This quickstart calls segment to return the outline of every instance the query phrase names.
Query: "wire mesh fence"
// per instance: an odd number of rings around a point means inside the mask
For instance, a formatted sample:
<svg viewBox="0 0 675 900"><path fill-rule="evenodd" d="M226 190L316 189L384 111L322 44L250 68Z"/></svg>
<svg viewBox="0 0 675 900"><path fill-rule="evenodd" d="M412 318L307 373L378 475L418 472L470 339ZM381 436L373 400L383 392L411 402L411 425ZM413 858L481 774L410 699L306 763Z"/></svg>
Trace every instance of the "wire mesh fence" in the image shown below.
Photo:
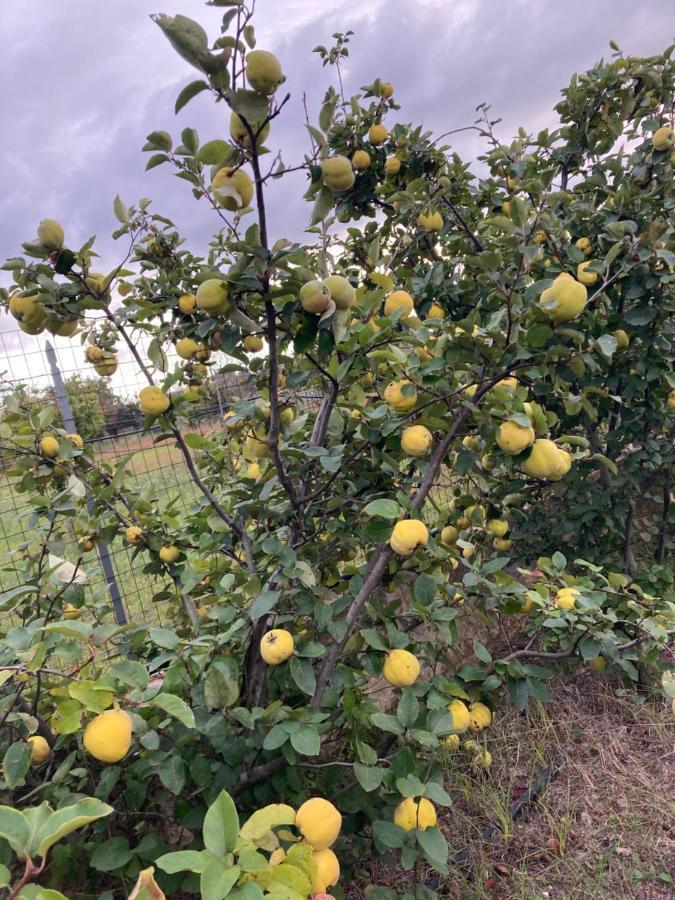
<svg viewBox="0 0 675 900"><path fill-rule="evenodd" d="M169 443L155 443L155 434L144 429L144 418L137 406L138 391L147 383L131 354L120 353L118 369L111 378L99 378L84 360L84 351L79 339L32 337L10 327L13 321L0 314L0 422L3 417L9 395L19 395L24 409L51 406L58 410L56 424L82 434L86 448L94 459L110 462L129 456L126 470L129 481L152 490L175 509L186 508L195 496L195 488L179 450ZM149 575L144 569L148 560L144 553L137 554L122 542L116 541L109 547L99 547L98 560L93 553L87 556L84 566L92 590L106 584L113 606L117 596L121 601L115 611L119 622L131 618L162 624L165 602L153 602L152 597L165 586L167 579ZM11 563L11 553L31 538L33 508L28 495L17 490L17 481L6 471L9 460L0 458L0 594L18 585L18 575ZM193 406L189 421L190 430L205 434L218 426L233 394L242 392L235 372L228 376L216 375L208 379L208 399ZM77 556L77 546L73 540L72 553ZM142 355L147 349L139 342Z"/></svg>
<svg viewBox="0 0 675 900"><path fill-rule="evenodd" d="M144 418L138 409L138 391L148 383L133 356L120 351L117 372L102 379L84 359L84 349L78 339L31 337L12 327L15 322L0 313L0 419L1 423L9 395L20 395L23 409L51 406L58 410L57 425L81 434L92 458L112 462L127 456L126 475L130 482L151 490L176 509L187 509L198 493L179 449L171 442L155 443L156 434L144 428ZM119 540L86 557L84 566L92 589L106 587L118 621L131 620L162 624L167 612L167 601L152 601L167 585L168 580L145 572L148 557ZM0 593L18 585L18 576L11 564L3 564L10 553L31 539L33 510L29 495L19 492L0 455ZM207 381L207 398L193 406L189 422L189 430L205 434L217 428L234 397L255 397L254 389L236 372L221 374L218 370L226 360L221 353ZM297 412L319 409L321 395L319 384L292 393L292 400ZM447 502L450 483L448 470L443 470L430 498L433 516ZM142 357L147 358L147 348L142 340L138 342ZM74 538L71 550L74 559L79 555Z"/></svg>

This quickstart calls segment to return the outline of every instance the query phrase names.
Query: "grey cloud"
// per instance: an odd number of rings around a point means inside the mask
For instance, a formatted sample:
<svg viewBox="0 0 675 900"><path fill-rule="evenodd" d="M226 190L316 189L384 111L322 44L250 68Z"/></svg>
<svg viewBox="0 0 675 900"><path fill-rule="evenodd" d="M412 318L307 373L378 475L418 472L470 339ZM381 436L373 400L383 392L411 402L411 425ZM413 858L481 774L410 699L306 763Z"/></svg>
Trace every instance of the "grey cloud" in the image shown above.
<svg viewBox="0 0 675 900"><path fill-rule="evenodd" d="M177 136L184 125L196 126L204 141L226 133L227 111L201 96L175 118L172 105L178 89L196 75L172 50L149 16L152 11L182 12L200 20L215 37L222 10L205 7L199 0L67 0L52 5L40 0L3 0L0 125L4 138L0 171L0 256L14 255L44 215L61 219L74 245L97 233L105 267L113 265L119 252L108 236L115 226L110 204L118 191L128 203L144 196L154 198L154 208L173 218L192 246L200 247L219 223L203 203L194 202L188 187L162 167L146 174L140 148L149 130L162 127ZM504 120L499 134L507 140L519 124L531 130L556 123L552 109L570 74L606 54L612 36L630 53L656 52L666 45L672 23L672 0L635 4L630 0L568 0L564 5L554 0L418 0L366 0L356 7L354 3L318 4L311 0L258 0L259 44L278 52L287 73L291 102L274 126L269 144L273 152L282 145L287 163L298 162L307 148L301 99L305 90L314 115L331 74L310 51L318 43L330 43L332 31L353 28L352 54L344 69L348 93L379 75L395 82L400 121L420 121L437 132L472 123L476 104L485 99ZM271 236L301 236L308 211L301 197L306 179L300 174L273 183L270 192ZM456 137L455 147L472 156L480 149L473 137Z"/></svg>

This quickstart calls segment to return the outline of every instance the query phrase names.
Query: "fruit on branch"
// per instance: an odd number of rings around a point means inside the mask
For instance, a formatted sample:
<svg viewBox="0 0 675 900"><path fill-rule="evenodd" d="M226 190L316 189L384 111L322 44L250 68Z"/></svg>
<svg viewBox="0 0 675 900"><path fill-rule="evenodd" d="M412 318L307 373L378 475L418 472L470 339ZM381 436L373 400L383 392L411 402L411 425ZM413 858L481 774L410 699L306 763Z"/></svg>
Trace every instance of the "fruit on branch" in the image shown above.
<svg viewBox="0 0 675 900"><path fill-rule="evenodd" d="M280 664L287 660L294 652L294 639L290 632L284 629L272 629L264 634L260 642L260 652L263 659L267 664L275 666Z"/></svg>
<svg viewBox="0 0 675 900"><path fill-rule="evenodd" d="M181 313L185 315L188 315L193 313L196 307L196 298L195 294L189 293L180 296L178 302L178 308Z"/></svg>
<svg viewBox="0 0 675 900"><path fill-rule="evenodd" d="M356 291L347 279L340 275L331 275L324 279L324 284L328 289L337 309L344 310L351 308L354 304L356 300Z"/></svg>
<svg viewBox="0 0 675 900"><path fill-rule="evenodd" d="M589 666L591 670L597 673L602 673L606 671L607 665L607 661L605 657L601 655L598 655L590 661Z"/></svg>
<svg viewBox="0 0 675 900"><path fill-rule="evenodd" d="M480 702L474 702L470 704L469 711L470 720L469 725L470 730L477 733L489 726L492 720L492 714L489 708L484 704Z"/></svg>
<svg viewBox="0 0 675 900"><path fill-rule="evenodd" d="M658 152L663 152L671 150L675 145L675 134L673 130L670 126L662 126L655 131L652 137L652 147Z"/></svg>
<svg viewBox="0 0 675 900"><path fill-rule="evenodd" d="M305 311L313 314L320 314L325 312L330 307L331 299L331 294L327 285L318 279L314 279L304 284L299 291L299 297L301 305Z"/></svg>
<svg viewBox="0 0 675 900"><path fill-rule="evenodd" d="M576 598L579 594L578 590L572 587L566 587L560 589L557 593L554 602L556 607L563 610L568 611L574 608L576 604Z"/></svg>
<svg viewBox="0 0 675 900"><path fill-rule="evenodd" d="M106 763L115 763L124 758L130 749L132 737L132 718L126 711L119 709L112 709L104 712L94 718L87 726L84 733L83 744L88 753L100 761Z"/></svg>
<svg viewBox="0 0 675 900"><path fill-rule="evenodd" d="M232 112L230 120L229 132L232 139L236 142L250 150L252 143L249 132L241 118L237 113ZM270 123L266 122L264 126L260 128L261 122L247 121L256 140L257 145L263 144L269 134L270 128Z"/></svg>
<svg viewBox="0 0 675 900"><path fill-rule="evenodd" d="M404 430L401 439L401 447L406 454L413 457L421 457L426 455L433 441L433 435L426 427L419 425L409 427Z"/></svg>
<svg viewBox="0 0 675 900"><path fill-rule="evenodd" d="M392 382L386 387L383 395L384 399L395 412L406 412L412 409L416 405L417 399L417 394L415 389L410 380L403 380ZM410 385L410 388L404 393L403 388Z"/></svg>
<svg viewBox="0 0 675 900"><path fill-rule="evenodd" d="M275 55L270 52L262 50L250 50L246 57L246 77L253 90L266 95L271 95L284 80L283 73L279 61Z"/></svg>
<svg viewBox="0 0 675 900"><path fill-rule="evenodd" d="M507 533L509 526L508 521L501 519L493 519L488 521L486 527L489 532L498 538L502 538Z"/></svg>
<svg viewBox="0 0 675 900"><path fill-rule="evenodd" d="M267 441L267 432L263 429L259 429L248 434L245 440L243 452L246 459L253 461L271 457L271 451Z"/></svg>
<svg viewBox="0 0 675 900"><path fill-rule="evenodd" d="M421 798L418 803L411 797L406 797L396 808L394 814L394 823L404 830L409 831L416 829L422 832L437 825L437 815L434 805L426 798Z"/></svg>
<svg viewBox="0 0 675 900"><path fill-rule="evenodd" d="M386 158L385 165L385 174L393 176L397 175L400 171L402 163L400 159L394 156Z"/></svg>
<svg viewBox="0 0 675 900"><path fill-rule="evenodd" d="M521 465L522 471L533 477L554 481L560 480L571 469L572 458L569 452L559 447L551 440L542 438L535 441L529 456Z"/></svg>
<svg viewBox="0 0 675 900"><path fill-rule="evenodd" d="M312 859L316 867L312 887L314 895L323 893L338 882L340 875L340 867L338 859L334 852L329 848L325 848L320 850L314 850L312 854Z"/></svg>
<svg viewBox="0 0 675 900"><path fill-rule="evenodd" d="M496 538L493 542L493 546L495 550L502 552L508 552L512 548L513 542L511 539Z"/></svg>
<svg viewBox="0 0 675 900"><path fill-rule="evenodd" d="M234 212L249 207L254 193L254 185L248 174L241 168L235 169L227 166L218 170L214 176L211 184L211 188L219 204L229 211Z"/></svg>
<svg viewBox="0 0 675 900"><path fill-rule="evenodd" d="M181 359L188 360L192 359L199 346L195 340L186 337L178 340L175 345L175 349L177 354Z"/></svg>
<svg viewBox="0 0 675 900"><path fill-rule="evenodd" d="M31 756L30 765L36 767L42 765L51 757L51 749L46 739L40 735L33 735L26 738L27 742L30 746L31 752Z"/></svg>
<svg viewBox="0 0 675 900"><path fill-rule="evenodd" d="M385 99L389 99L393 95L394 89L394 85L390 82L381 82L379 92L380 96Z"/></svg>
<svg viewBox="0 0 675 900"><path fill-rule="evenodd" d="M172 564L176 562L181 554L179 548L174 545L164 545L159 552L159 556L161 561L166 564Z"/></svg>
<svg viewBox="0 0 675 900"><path fill-rule="evenodd" d="M76 332L79 326L81 320L78 318L65 319L57 316L47 316L44 323L45 329L55 336L64 337L72 337Z"/></svg>
<svg viewBox="0 0 675 900"><path fill-rule="evenodd" d="M210 278L199 285L196 295L196 304L199 309L212 314L224 314L229 312L232 308L233 304L229 296L228 286L224 280L217 278Z"/></svg>
<svg viewBox="0 0 675 900"><path fill-rule="evenodd" d="M339 155L324 159L321 163L323 182L325 186L336 192L346 191L352 187L355 181L355 175L350 161L346 156Z"/></svg>
<svg viewBox="0 0 675 900"><path fill-rule="evenodd" d="M101 273L93 272L87 275L85 279L85 283L89 290L96 295L103 294L107 291L109 286L107 276Z"/></svg>
<svg viewBox="0 0 675 900"><path fill-rule="evenodd" d="M506 453L510 455L517 455L535 442L535 433L532 426L525 427L511 420L507 420L500 425L496 435L496 441L499 447Z"/></svg>
<svg viewBox="0 0 675 900"><path fill-rule="evenodd" d="M407 318L414 309L414 302L412 297L407 291L401 290L397 290L392 292L386 297L384 307L385 315L390 316L399 310L403 311L400 318Z"/></svg>
<svg viewBox="0 0 675 900"><path fill-rule="evenodd" d="M70 603L66 603L63 608L63 618L67 620L76 620L82 617L83 609L77 607Z"/></svg>
<svg viewBox="0 0 675 900"><path fill-rule="evenodd" d="M51 459L55 458L58 454L59 450L59 442L53 435L44 435L39 442L39 447L41 455Z"/></svg>
<svg viewBox="0 0 675 900"><path fill-rule="evenodd" d="M418 547L427 545L429 537L428 530L425 524L419 520L413 519L405 519L396 523L393 529L389 542L392 549L398 554L402 556L410 556Z"/></svg>
<svg viewBox="0 0 675 900"><path fill-rule="evenodd" d="M254 335L246 335L243 340L243 347L246 352L254 353L262 350L264 345L263 340L260 336Z"/></svg>
<svg viewBox="0 0 675 900"><path fill-rule="evenodd" d="M292 407L284 407L280 412L280 422L283 426L287 426L291 424L294 420L295 416L294 411Z"/></svg>
<svg viewBox="0 0 675 900"><path fill-rule="evenodd" d="M426 316L428 318L440 319L444 318L444 311L442 307L434 302L432 302L427 311Z"/></svg>
<svg viewBox="0 0 675 900"><path fill-rule="evenodd" d="M104 377L108 377L112 375L117 371L118 365L118 358L114 355L103 355L101 358L93 362L94 369L99 376Z"/></svg>
<svg viewBox="0 0 675 900"><path fill-rule="evenodd" d="M630 339L628 335L625 330L619 329L614 332L614 336L616 340L617 346L617 350L620 350L628 348L630 344Z"/></svg>
<svg viewBox="0 0 675 900"><path fill-rule="evenodd" d="M593 261L588 259L587 261L580 263L577 268L577 280L583 284L589 286L595 284L599 278L599 274L594 271L588 271L588 267Z"/></svg>
<svg viewBox="0 0 675 900"><path fill-rule="evenodd" d="M368 139L372 145L378 146L386 142L388 135L386 127L380 123L376 123L369 128L368 135Z"/></svg>
<svg viewBox="0 0 675 900"><path fill-rule="evenodd" d="M23 294L13 294L9 300L9 310L11 314L19 323L20 329L28 334L36 335L42 332L47 315L44 308L35 295Z"/></svg>
<svg viewBox="0 0 675 900"><path fill-rule="evenodd" d="M543 291L540 300L540 307L545 314L555 322L564 322L572 320L579 316L586 306L587 300L587 291L585 286L575 279L568 273L560 273L550 287Z"/></svg>
<svg viewBox="0 0 675 900"><path fill-rule="evenodd" d="M65 240L64 229L57 220L46 218L41 221L38 226L37 233L38 241L47 249L51 251L62 249Z"/></svg>
<svg viewBox="0 0 675 900"><path fill-rule="evenodd" d="M443 227L443 219L441 213L438 211L425 212L419 214L417 222L420 227L430 231L440 231Z"/></svg>
<svg viewBox="0 0 675 900"><path fill-rule="evenodd" d="M168 410L171 404L170 397L158 387L154 386L148 386L141 389L139 393L139 401L138 408L143 415L156 417L162 414Z"/></svg>
<svg viewBox="0 0 675 900"><path fill-rule="evenodd" d="M415 655L409 651L402 649L394 649L389 652L383 666L382 674L386 681L393 686L401 688L409 686L415 683L419 676L421 669L419 661Z"/></svg>
<svg viewBox="0 0 675 900"><path fill-rule="evenodd" d="M451 525L447 525L441 530L440 537L441 543L447 546L453 546L456 542L459 536L457 528Z"/></svg>
<svg viewBox="0 0 675 900"><path fill-rule="evenodd" d="M369 154L365 150L357 149L352 156L352 167L358 171L366 170L371 165L371 159Z"/></svg>
<svg viewBox="0 0 675 900"><path fill-rule="evenodd" d="M577 248L583 252L585 256L590 256L593 249L591 240L587 236L582 236L576 240L575 244Z"/></svg>
<svg viewBox="0 0 675 900"><path fill-rule="evenodd" d="M325 798L315 797L309 799L302 804L297 811L294 824L306 842L311 845L314 851L320 851L328 848L334 844L340 833L342 822L342 816L335 806Z"/></svg>
<svg viewBox="0 0 675 900"><path fill-rule="evenodd" d="M135 544L141 543L144 533L142 528L137 525L130 525L125 530L125 539L128 543Z"/></svg>

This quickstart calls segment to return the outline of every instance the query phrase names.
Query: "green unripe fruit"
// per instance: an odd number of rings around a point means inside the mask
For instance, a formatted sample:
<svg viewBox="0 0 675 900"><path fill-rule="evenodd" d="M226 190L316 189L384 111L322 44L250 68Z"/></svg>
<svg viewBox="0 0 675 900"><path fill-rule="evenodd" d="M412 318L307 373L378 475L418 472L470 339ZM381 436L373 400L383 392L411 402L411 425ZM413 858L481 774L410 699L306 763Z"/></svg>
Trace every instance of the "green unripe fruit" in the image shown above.
<svg viewBox="0 0 675 900"><path fill-rule="evenodd" d="M251 50L246 57L246 76L251 87L257 92L268 95L272 94L284 79L281 67L277 58L271 52L260 50Z"/></svg>
<svg viewBox="0 0 675 900"><path fill-rule="evenodd" d="M60 249L63 245L65 237L63 227L56 220L50 219L43 219L39 224L37 231L38 240L47 250L55 250Z"/></svg>

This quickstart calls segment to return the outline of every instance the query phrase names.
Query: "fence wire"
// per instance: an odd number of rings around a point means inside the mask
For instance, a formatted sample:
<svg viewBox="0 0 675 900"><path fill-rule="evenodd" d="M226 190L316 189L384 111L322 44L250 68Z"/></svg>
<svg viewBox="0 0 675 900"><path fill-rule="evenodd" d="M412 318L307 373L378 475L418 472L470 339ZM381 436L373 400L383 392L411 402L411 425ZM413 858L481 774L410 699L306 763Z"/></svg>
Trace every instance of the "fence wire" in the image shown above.
<svg viewBox="0 0 675 900"><path fill-rule="evenodd" d="M5 414L8 395L20 392L25 408L52 406L62 409L57 427L66 423L68 405L72 408L76 428L93 458L113 463L122 457L130 456L126 471L131 482L147 488L149 482L156 493L174 502L174 509L187 509L195 496L195 487L179 450L170 442L154 444L154 433L143 430L144 419L137 406L139 389L148 383L132 355L120 352L118 369L110 378L100 378L84 359L84 350L78 338L31 337L14 328L14 320L0 313L0 423ZM120 540L106 548L110 561L106 576L104 554L86 554L84 566L92 589L107 586L114 606L116 591L121 598L121 611L116 618L162 624L167 612L167 601L152 602L153 596L167 586L168 579L146 574L147 553L136 554ZM31 539L30 515L34 513L27 494L18 492L15 480L5 473L7 460L0 459L0 594L18 585L18 575L6 561L10 552ZM194 405L189 423L190 431L206 434L219 426L234 397L255 396L251 387L243 383L239 373L210 375L208 400ZM284 392L298 412L317 411L321 399L320 386L313 385L300 391ZM445 506L450 486L448 473L444 470L432 494L433 507ZM226 359L220 354L215 356L215 371ZM145 341L138 342L142 355L147 356ZM75 558L78 551L74 540L70 550ZM67 400L63 417L63 393Z"/></svg>

